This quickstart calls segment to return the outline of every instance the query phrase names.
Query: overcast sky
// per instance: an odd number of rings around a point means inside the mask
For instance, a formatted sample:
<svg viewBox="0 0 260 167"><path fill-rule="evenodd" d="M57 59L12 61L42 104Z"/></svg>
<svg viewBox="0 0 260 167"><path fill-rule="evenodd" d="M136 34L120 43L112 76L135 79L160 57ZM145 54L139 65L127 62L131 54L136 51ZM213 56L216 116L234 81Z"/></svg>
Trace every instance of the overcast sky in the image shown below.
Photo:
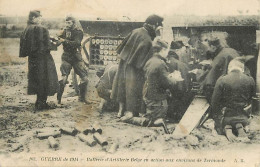
<svg viewBox="0 0 260 167"><path fill-rule="evenodd" d="M10 15L27 16L30 10L37 9L41 10L43 17L65 17L69 13L81 18L94 17L120 18L123 16L127 16L135 20L141 20L147 17L148 14L155 13L164 16L168 16L176 14L181 15L198 15L202 16L209 15L237 15L241 14L241 12L245 15L256 15L260 13L260 7L259 0L0 0L0 14L5 15Z"/></svg>

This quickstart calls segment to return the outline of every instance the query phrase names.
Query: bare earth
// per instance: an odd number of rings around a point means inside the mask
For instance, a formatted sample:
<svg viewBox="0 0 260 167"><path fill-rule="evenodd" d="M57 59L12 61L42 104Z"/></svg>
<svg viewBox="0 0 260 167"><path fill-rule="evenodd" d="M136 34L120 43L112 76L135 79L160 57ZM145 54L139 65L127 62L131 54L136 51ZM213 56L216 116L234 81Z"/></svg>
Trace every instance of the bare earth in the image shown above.
<svg viewBox="0 0 260 167"><path fill-rule="evenodd" d="M164 165L175 166L210 166L209 162L199 163L191 162L193 159L202 158L205 162L204 157L211 159L226 159L225 163L216 162L214 165L225 166L243 166L243 162L236 164L234 159L244 159L248 166L259 165L260 161L260 116L253 117L249 133L250 142L244 143L229 143L225 137L217 135L213 128L214 124L212 120L208 120L203 127L194 130L191 135L184 139L178 140L173 139L172 135L166 135L161 127L148 128L146 127L140 127L120 122L116 117L117 112L106 112L102 114L96 111L98 104L83 104L78 101L77 97L73 95L74 90L67 85L62 104L53 109L34 113L34 104L36 96L31 96L27 95L27 58L18 58L19 46L19 39L0 39L0 61L1 65L0 76L0 166L16 166L19 164L37 166L41 165L50 166L56 165L85 166L102 165L106 166L109 164L112 166L125 161L119 159L115 160L109 160L91 161L91 158L130 158L128 163L126 159L125 165L129 166L136 165L146 166L150 165L155 166ZM92 147L79 140L78 136L62 135L56 138L60 145L56 150L49 147L48 140L46 139L41 140L36 137L36 130L48 127L55 128L69 127L86 128L97 121L102 125L103 131L102 135L108 140L108 146L103 147L98 144ZM60 77L59 69L61 52L61 47L58 52L51 53L55 59L57 71ZM114 154L107 153L107 150L116 142L119 146ZM50 157L73 158L67 162L50 159ZM47 98L52 105L56 104L56 96ZM176 124L171 123L169 126L170 131L173 131ZM146 157L150 161L146 163L143 161ZM170 157L167 163L164 157ZM138 162L138 159L130 159L137 158L143 159ZM151 160L152 156L154 159L153 163ZM169 162L171 158L173 162Z"/></svg>

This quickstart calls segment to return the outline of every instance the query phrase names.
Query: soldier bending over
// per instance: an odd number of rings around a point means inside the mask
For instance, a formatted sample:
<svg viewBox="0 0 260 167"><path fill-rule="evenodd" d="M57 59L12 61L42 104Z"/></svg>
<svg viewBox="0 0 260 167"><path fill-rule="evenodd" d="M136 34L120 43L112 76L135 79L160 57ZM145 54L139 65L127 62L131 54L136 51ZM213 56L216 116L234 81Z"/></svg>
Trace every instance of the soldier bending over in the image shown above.
<svg viewBox="0 0 260 167"><path fill-rule="evenodd" d="M108 65L105 69L104 73L101 77L100 75L100 79L96 86L97 94L98 92L99 97L101 97L101 101L100 105L98 109L100 111L108 109L116 109L116 108L118 105L118 103L110 98L111 94L112 87L113 83L113 81L118 70L118 65ZM120 117L120 112L119 115Z"/></svg>

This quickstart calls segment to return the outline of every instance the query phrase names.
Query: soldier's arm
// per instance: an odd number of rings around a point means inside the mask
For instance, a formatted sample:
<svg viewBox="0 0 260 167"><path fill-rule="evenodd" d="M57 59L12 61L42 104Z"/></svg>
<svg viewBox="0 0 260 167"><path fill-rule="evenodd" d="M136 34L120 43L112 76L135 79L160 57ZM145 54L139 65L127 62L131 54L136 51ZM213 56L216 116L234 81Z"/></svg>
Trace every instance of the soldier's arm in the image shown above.
<svg viewBox="0 0 260 167"><path fill-rule="evenodd" d="M47 43L49 51L50 50L52 49L52 44L50 38L49 32L46 28L44 33L45 39Z"/></svg>
<svg viewBox="0 0 260 167"><path fill-rule="evenodd" d="M158 70L159 74L159 76L158 81L159 79L162 84L162 87L166 89L169 88L170 88L170 87L173 83L171 81L168 76L169 76L170 73L168 72L167 67L163 66L160 66Z"/></svg>
<svg viewBox="0 0 260 167"><path fill-rule="evenodd" d="M58 38L66 39L64 38L66 38L65 29L60 29L60 31L56 34Z"/></svg>

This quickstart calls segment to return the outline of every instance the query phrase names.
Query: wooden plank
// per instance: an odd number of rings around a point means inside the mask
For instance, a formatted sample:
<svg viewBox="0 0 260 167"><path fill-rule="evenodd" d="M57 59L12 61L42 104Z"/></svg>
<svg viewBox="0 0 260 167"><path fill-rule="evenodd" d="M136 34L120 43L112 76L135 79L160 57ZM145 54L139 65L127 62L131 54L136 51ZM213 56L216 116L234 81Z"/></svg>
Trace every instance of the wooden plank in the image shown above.
<svg viewBox="0 0 260 167"><path fill-rule="evenodd" d="M208 108L209 106L209 104L205 98L206 97L195 97L193 100L185 113L179 123L176 127L173 133L174 138L182 138L190 134L191 131L195 128L196 128L200 121L202 117Z"/></svg>

